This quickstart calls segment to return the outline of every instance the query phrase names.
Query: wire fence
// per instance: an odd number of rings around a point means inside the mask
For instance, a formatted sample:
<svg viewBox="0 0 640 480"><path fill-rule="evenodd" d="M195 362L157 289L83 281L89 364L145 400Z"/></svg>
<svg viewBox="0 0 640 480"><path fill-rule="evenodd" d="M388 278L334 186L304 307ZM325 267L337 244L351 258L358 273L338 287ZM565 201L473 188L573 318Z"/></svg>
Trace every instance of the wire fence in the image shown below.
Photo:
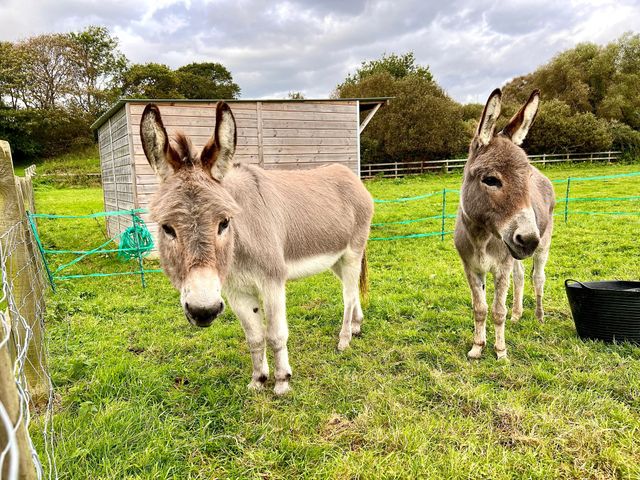
<svg viewBox="0 0 640 480"><path fill-rule="evenodd" d="M32 168L28 169L25 177L15 177L8 143L0 141L0 280L1 284L0 303L0 478L13 479L58 478L54 456L54 439L53 420L54 394L52 381L48 371L46 342L44 336L45 297L46 285L41 259L35 248L35 242L27 225L26 208L33 208ZM32 414L36 416L43 430L42 451L37 452L29 432Z"/></svg>
<svg viewBox="0 0 640 480"><path fill-rule="evenodd" d="M456 213L450 212L450 205L457 205L460 190L454 189L445 189L437 191L408 197L403 197L392 199L374 199L375 204L388 205L396 205L440 197L439 205L431 205L432 209L438 208L439 213L422 217L373 223L371 224L373 231L403 225L407 225L433 221L438 221L441 230L414 233L390 235L372 235L368 240L375 241L388 241L432 237L440 237L443 241L445 236L453 233L453 229L447 229L447 220L456 218ZM590 215L635 216L640 215L640 211L610 211L578 210L569 208L571 204L599 203L604 202L619 202L640 201L640 195L629 195L613 197L571 197L572 187L581 182L604 181L640 176L640 172L586 177L569 177L565 179L553 180L553 184L565 184L564 196L556 199L556 211L554 215L563 218L566 224L570 215Z"/></svg>

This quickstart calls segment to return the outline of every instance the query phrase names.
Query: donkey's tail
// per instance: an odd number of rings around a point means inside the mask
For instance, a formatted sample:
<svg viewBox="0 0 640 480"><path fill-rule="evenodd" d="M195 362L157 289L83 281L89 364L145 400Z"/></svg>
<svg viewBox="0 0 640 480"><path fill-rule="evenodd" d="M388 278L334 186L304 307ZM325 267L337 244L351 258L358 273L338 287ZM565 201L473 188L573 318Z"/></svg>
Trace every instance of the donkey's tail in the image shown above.
<svg viewBox="0 0 640 480"><path fill-rule="evenodd" d="M366 247L362 256L361 263L361 267L359 279L359 289L361 298L364 302L368 296L369 289L368 280L368 268L366 252Z"/></svg>

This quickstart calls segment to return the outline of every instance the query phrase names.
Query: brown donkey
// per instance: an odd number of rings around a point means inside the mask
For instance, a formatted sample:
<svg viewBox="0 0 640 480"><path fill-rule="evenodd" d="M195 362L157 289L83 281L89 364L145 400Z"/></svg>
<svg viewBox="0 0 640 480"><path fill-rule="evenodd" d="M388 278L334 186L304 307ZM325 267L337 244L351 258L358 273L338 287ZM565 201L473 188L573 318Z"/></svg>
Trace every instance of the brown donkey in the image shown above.
<svg viewBox="0 0 640 480"><path fill-rule="evenodd" d="M309 276L331 268L343 283L344 314L338 349L343 350L348 347L353 334L359 335L363 318L358 288L366 289L365 249L373 213L372 198L357 176L345 166L335 165L299 172L266 171L256 166L232 163L237 141L235 119L228 105L221 101L216 108L216 124L212 137L199 155L192 153L191 142L179 134L171 144L157 106L150 104L144 110L140 126L142 143L146 157L160 179L160 185L151 203L152 218L161 226L158 236L159 255L165 272L181 296L181 303L189 323L202 327L209 326L224 308L222 292L242 324L248 343L253 365L251 389L262 389L269 375L266 353L266 342L273 349L275 364L275 393L279 395L288 392L291 373L287 352L288 330L286 317L285 284L287 280Z"/></svg>
<svg viewBox="0 0 640 480"><path fill-rule="evenodd" d="M533 279L536 297L536 318L543 321L542 297L545 278L544 270L550 248L555 200L552 184L542 173L530 164L524 151L520 147L535 118L539 103L539 91L535 90L522 108L518 111L501 132L494 134L501 107L501 91L497 89L491 93L484 109L475 135L471 143L468 160L465 166L460 200L455 229L455 245L460 255L471 291L475 325L473 346L468 353L468 358L479 359L486 342L486 320L488 308L486 300L485 280L487 272L493 272L495 289L492 310L496 336L495 349L498 359L507 357L504 330L507 311L506 300L510 276L513 270L514 297L512 313L512 320L516 321L522 316L523 304L524 269L521 260L533 255Z"/></svg>

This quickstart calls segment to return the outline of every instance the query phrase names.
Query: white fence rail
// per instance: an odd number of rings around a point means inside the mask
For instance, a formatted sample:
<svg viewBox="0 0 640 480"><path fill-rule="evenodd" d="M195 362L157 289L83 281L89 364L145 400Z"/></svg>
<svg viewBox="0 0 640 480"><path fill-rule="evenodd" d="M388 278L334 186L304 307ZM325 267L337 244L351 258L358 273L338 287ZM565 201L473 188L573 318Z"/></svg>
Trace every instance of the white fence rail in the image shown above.
<svg viewBox="0 0 640 480"><path fill-rule="evenodd" d="M370 178L378 176L388 178L396 178L408 175L442 171L447 172L453 169L459 169L463 168L467 160L465 157L460 159L438 160L431 161L427 160L420 161L400 162L393 162L361 165L361 178ZM622 152L616 151L608 151L604 152L575 153L528 155L531 163L544 165L562 162L576 163L581 162L614 162L619 160Z"/></svg>

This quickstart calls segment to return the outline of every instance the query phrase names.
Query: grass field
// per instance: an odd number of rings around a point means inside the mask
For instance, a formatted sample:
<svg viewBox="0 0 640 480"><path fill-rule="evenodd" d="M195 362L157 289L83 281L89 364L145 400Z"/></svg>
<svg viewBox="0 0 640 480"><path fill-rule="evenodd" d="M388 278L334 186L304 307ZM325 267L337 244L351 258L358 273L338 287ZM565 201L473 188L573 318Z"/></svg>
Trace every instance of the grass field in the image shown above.
<svg viewBox="0 0 640 480"><path fill-rule="evenodd" d="M269 389L257 395L245 389L251 373L250 358L239 323L229 310L207 330L189 326L181 311L177 294L162 275L152 275L145 290L135 276L80 280L60 284L58 294L50 296L47 319L51 370L59 399L54 422L58 437L55 455L61 479L174 478L540 478L640 478L640 347L577 340L563 286L564 279L638 279L640 268L640 216L570 215L568 224L557 218L547 275L546 322L540 325L533 317L532 285L527 277L523 320L506 328L509 362L497 362L492 351L492 325L488 324L489 344L482 361L467 362L473 327L469 294L451 237L371 242L368 249L371 289L361 338L354 339L346 353L336 352L342 312L340 283L328 273L291 283L288 288L289 350L293 374L291 395L277 399ZM57 189L40 184L36 202L41 213L87 213L103 209L100 189ZM459 174L367 182L374 197L388 199L459 187ZM41 233L48 246L85 248L102 242L101 226L93 220L71 224L40 222ZM608 197L640 195L640 177L572 184L572 197ZM439 214L439 196L421 201L377 205L376 223ZM554 179L640 171L640 164L549 168L545 172ZM375 229L372 237L440 230L439 220ZM638 201L574 204L577 210L638 212ZM82 267L86 271L131 268L111 259L98 257ZM32 423L32 437L41 445L40 420ZM455 213L456 197L450 194L448 213ZM558 197L564 195L565 184L557 184Z"/></svg>
<svg viewBox="0 0 640 480"><path fill-rule="evenodd" d="M100 172L100 160L97 148L94 144L57 157L48 158L36 163L37 171L38 175L35 180L37 185L45 186L70 187L87 186L100 187L100 178L89 174L95 174ZM17 175L23 175L26 167L34 162L28 161L15 166L15 171Z"/></svg>

